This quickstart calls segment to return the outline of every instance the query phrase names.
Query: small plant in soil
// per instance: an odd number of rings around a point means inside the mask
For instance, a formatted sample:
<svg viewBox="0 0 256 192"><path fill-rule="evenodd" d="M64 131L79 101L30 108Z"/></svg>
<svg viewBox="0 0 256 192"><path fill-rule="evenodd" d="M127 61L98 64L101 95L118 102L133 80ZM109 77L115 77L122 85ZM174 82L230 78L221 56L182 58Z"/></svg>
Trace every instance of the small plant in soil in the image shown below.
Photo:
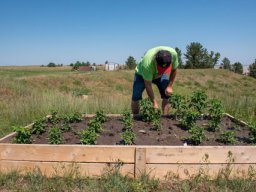
<svg viewBox="0 0 256 192"><path fill-rule="evenodd" d="M218 140L223 143L226 144L234 144L236 141L235 136L235 132L233 131L226 130L228 131L225 131L221 134L219 139Z"/></svg>
<svg viewBox="0 0 256 192"><path fill-rule="evenodd" d="M135 135L132 130L126 129L122 134L121 132L121 137L123 140L125 145L129 145L133 144L135 137Z"/></svg>
<svg viewBox="0 0 256 192"><path fill-rule="evenodd" d="M63 122L65 123L61 125L61 130L65 132L71 131L71 125L67 122Z"/></svg>
<svg viewBox="0 0 256 192"><path fill-rule="evenodd" d="M198 91L193 92L189 99L189 107L194 109L200 114L202 114L204 109L207 107L207 96L205 92L206 91L200 90L196 90Z"/></svg>
<svg viewBox="0 0 256 192"><path fill-rule="evenodd" d="M224 109L220 101L216 99L212 99L211 101L210 99L209 116L210 120L208 122L208 126L210 131L214 131L219 130L219 126L222 118L224 114Z"/></svg>
<svg viewBox="0 0 256 192"><path fill-rule="evenodd" d="M206 138L204 131L204 128L199 127L195 126L191 127L193 128L189 128L191 129L188 131L191 135L189 139L193 144L198 145Z"/></svg>
<svg viewBox="0 0 256 192"><path fill-rule="evenodd" d="M172 108L175 109L174 116L175 114L175 119L177 120L181 115L181 113L186 107L185 97L179 94L172 94L169 99L169 103Z"/></svg>
<svg viewBox="0 0 256 192"><path fill-rule="evenodd" d="M29 129L25 127L15 127L13 128L16 133L16 135L14 141L15 143L22 144L30 144L31 142L31 133Z"/></svg>
<svg viewBox="0 0 256 192"><path fill-rule="evenodd" d="M94 119L102 124L102 123L106 122L107 118L103 111L104 110L98 110L100 111L96 111L96 115Z"/></svg>
<svg viewBox="0 0 256 192"><path fill-rule="evenodd" d="M160 131L162 128L161 121L160 123L160 118L155 118L155 120L154 118L152 122L153 126L153 130Z"/></svg>
<svg viewBox="0 0 256 192"><path fill-rule="evenodd" d="M59 123L61 118L59 116L57 112L58 111L52 111L51 116L52 117L48 118L48 121L54 125L58 124Z"/></svg>
<svg viewBox="0 0 256 192"><path fill-rule="evenodd" d="M182 126L189 130L190 129L194 126L195 126L196 122L196 120L197 120L199 116L198 112L190 111L192 110L189 109L182 111L181 115L182 114L180 121Z"/></svg>
<svg viewBox="0 0 256 192"><path fill-rule="evenodd" d="M63 140L62 136L62 132L61 132L60 128L56 127L58 126L54 126L50 128L48 134L48 140L50 144L62 144Z"/></svg>
<svg viewBox="0 0 256 192"><path fill-rule="evenodd" d="M124 126L124 130L128 130L127 129L131 130L132 128L132 115L130 110L127 110L123 112L122 117L122 122Z"/></svg>
<svg viewBox="0 0 256 192"><path fill-rule="evenodd" d="M93 129L96 133L100 133L102 130L102 125L101 127L102 123L95 118L93 119L91 119L88 123L88 127L89 129Z"/></svg>
<svg viewBox="0 0 256 192"><path fill-rule="evenodd" d="M90 128L85 129L82 131L81 131L79 135L80 135L80 140L82 144L88 145L92 145L96 144L96 140L98 136L98 135L94 129L89 127Z"/></svg>
<svg viewBox="0 0 256 192"><path fill-rule="evenodd" d="M249 138L252 143L256 143L256 123L249 123L248 127L249 127L250 132L249 133Z"/></svg>
<svg viewBox="0 0 256 192"><path fill-rule="evenodd" d="M63 118L65 123L71 123L78 122L82 121L82 114L78 112L74 112L76 113L73 113L69 115L65 115Z"/></svg>
<svg viewBox="0 0 256 192"><path fill-rule="evenodd" d="M142 118L143 121L147 122L151 122L154 120L152 119L160 118L161 116L161 111L158 109L156 109L154 108L152 103L150 99L148 98L146 99L142 99L140 102L140 114Z"/></svg>
<svg viewBox="0 0 256 192"><path fill-rule="evenodd" d="M40 119L40 120L35 121L33 125L32 124L31 132L32 134L36 134L38 135L44 133L46 130L45 129L47 125L44 119Z"/></svg>

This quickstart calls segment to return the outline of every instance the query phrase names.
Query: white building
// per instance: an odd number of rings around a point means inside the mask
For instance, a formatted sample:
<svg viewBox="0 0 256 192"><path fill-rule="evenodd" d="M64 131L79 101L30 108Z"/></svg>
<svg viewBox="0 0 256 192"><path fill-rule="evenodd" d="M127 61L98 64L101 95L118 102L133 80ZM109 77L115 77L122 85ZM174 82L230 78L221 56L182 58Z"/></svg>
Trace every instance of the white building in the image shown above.
<svg viewBox="0 0 256 192"><path fill-rule="evenodd" d="M118 70L119 68L119 64L111 62L106 64L105 65L105 70L108 71Z"/></svg>

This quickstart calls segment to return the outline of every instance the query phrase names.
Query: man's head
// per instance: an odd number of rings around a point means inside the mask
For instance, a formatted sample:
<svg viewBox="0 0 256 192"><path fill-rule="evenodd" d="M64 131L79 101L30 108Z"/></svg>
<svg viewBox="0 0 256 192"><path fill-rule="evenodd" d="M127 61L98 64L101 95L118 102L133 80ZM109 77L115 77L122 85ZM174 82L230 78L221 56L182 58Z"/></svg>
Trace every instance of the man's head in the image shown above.
<svg viewBox="0 0 256 192"><path fill-rule="evenodd" d="M156 59L157 65L158 65L165 68L165 67L169 67L172 63L172 54L171 56L170 52L163 50L159 50L161 51L158 51L156 55Z"/></svg>

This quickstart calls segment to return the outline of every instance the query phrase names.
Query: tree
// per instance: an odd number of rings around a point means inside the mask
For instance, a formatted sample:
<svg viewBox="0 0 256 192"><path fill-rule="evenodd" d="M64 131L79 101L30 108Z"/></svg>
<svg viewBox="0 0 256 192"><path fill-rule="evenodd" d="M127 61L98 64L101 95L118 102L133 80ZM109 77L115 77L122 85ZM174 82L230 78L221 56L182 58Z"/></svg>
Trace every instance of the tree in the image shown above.
<svg viewBox="0 0 256 192"><path fill-rule="evenodd" d="M182 60L182 54L181 50L177 47L175 47L175 50L177 53L179 65L179 68L184 68L185 67Z"/></svg>
<svg viewBox="0 0 256 192"><path fill-rule="evenodd" d="M214 53L212 50L209 55L207 49L203 47L200 43L196 42L193 42L185 48L187 51L185 55L184 53L186 60L187 58L185 68L212 68L217 64L220 57L220 53Z"/></svg>
<svg viewBox="0 0 256 192"><path fill-rule="evenodd" d="M228 70L232 71L231 70L231 63L229 59L225 57L226 58L223 58L221 65L222 68Z"/></svg>
<svg viewBox="0 0 256 192"><path fill-rule="evenodd" d="M241 63L239 62L237 62L233 64L232 67L232 71L239 74L243 74L243 67Z"/></svg>
<svg viewBox="0 0 256 192"><path fill-rule="evenodd" d="M255 59L254 63L250 65L249 66L249 76L256 78L256 59Z"/></svg>
<svg viewBox="0 0 256 192"><path fill-rule="evenodd" d="M49 67L56 67L56 64L52 62L51 62L46 66Z"/></svg>
<svg viewBox="0 0 256 192"><path fill-rule="evenodd" d="M135 69L135 68L137 64L136 65L136 60L133 58L135 57L129 56L126 62L125 62L128 69Z"/></svg>

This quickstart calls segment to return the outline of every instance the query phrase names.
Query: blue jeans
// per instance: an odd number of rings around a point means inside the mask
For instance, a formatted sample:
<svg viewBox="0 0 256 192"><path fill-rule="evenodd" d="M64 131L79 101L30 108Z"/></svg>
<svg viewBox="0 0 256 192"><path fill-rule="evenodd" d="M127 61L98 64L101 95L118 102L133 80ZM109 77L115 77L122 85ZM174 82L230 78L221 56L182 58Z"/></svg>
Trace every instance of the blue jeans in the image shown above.
<svg viewBox="0 0 256 192"><path fill-rule="evenodd" d="M134 101L138 101L142 99L142 94L145 88L144 80L142 76L138 74L135 74L134 78L133 87L132 100ZM165 94L165 90L169 83L169 76L165 74L162 75L162 76L158 78L153 80L152 83L153 83L157 86L160 93L162 99L169 99L170 96L168 96Z"/></svg>

